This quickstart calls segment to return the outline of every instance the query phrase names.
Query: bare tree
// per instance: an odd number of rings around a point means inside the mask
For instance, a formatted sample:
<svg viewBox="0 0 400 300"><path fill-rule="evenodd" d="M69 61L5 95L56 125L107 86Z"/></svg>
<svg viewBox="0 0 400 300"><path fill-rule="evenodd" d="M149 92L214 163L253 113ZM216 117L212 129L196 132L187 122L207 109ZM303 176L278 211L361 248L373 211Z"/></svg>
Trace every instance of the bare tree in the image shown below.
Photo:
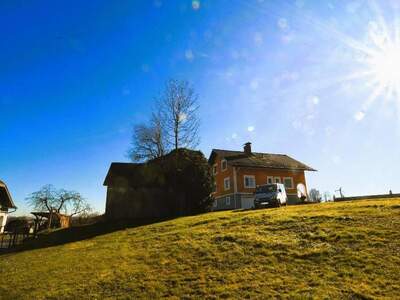
<svg viewBox="0 0 400 300"><path fill-rule="evenodd" d="M338 190L335 190L335 194L337 192L339 192L340 196L340 198L344 198L344 194L341 186Z"/></svg>
<svg viewBox="0 0 400 300"><path fill-rule="evenodd" d="M323 198L324 196L324 201L327 202L331 200L332 199L331 195L327 190L325 193L324 191Z"/></svg>
<svg viewBox="0 0 400 300"><path fill-rule="evenodd" d="M320 202L321 200L321 195L319 191L318 190L313 188L309 191L310 199L314 202Z"/></svg>
<svg viewBox="0 0 400 300"><path fill-rule="evenodd" d="M199 144L199 137L198 133L199 127L199 119L197 113L199 107L197 101L198 96L196 95L192 86L186 81L181 81L172 79L167 82L164 92L158 100L158 104L161 113L162 125L165 131L168 142L175 150L181 147L194 148Z"/></svg>
<svg viewBox="0 0 400 300"><path fill-rule="evenodd" d="M182 147L193 148L197 146L199 142L198 129L199 131L199 119L197 115L198 108L197 97L192 87L187 81L169 80L166 84L165 89L156 102L157 106L153 111L149 124L139 124L134 127L131 147L128 154L132 161L144 161L156 158L164 155L172 149L177 149Z"/></svg>
<svg viewBox="0 0 400 300"><path fill-rule="evenodd" d="M166 147L165 136L160 112L153 112L149 125L141 124L135 126L132 138L132 146L129 152L129 156L132 161L142 161L156 158L162 156L166 153Z"/></svg>
<svg viewBox="0 0 400 300"><path fill-rule="evenodd" d="M68 191L64 189L57 189L50 185L46 185L38 191L33 193L26 199L31 206L36 210L43 211L54 212L66 214L70 216L78 215L90 212L91 208L89 204L78 192L72 191Z"/></svg>

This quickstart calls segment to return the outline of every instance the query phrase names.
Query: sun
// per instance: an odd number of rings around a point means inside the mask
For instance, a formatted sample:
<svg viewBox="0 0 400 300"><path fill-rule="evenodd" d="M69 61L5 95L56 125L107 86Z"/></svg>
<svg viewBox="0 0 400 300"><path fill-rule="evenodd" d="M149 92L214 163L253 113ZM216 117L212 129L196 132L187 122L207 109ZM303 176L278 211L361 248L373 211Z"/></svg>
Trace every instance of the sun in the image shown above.
<svg viewBox="0 0 400 300"><path fill-rule="evenodd" d="M400 20L397 20L391 24L385 21L383 17L379 17L377 21L371 21L368 25L367 35L364 41L357 41L349 37L342 39L345 43L355 54L356 59L355 70L347 79L350 80L362 80L370 90L369 95L358 112L354 115L357 121L362 120L365 114L375 102L382 103L386 103L390 102L395 104L400 112Z"/></svg>
<svg viewBox="0 0 400 300"><path fill-rule="evenodd" d="M373 78L384 94L389 97L400 97L400 44L395 41L388 40L384 42L384 44L380 45L378 49L373 51L372 52L367 59L368 68L370 69L370 73Z"/></svg>

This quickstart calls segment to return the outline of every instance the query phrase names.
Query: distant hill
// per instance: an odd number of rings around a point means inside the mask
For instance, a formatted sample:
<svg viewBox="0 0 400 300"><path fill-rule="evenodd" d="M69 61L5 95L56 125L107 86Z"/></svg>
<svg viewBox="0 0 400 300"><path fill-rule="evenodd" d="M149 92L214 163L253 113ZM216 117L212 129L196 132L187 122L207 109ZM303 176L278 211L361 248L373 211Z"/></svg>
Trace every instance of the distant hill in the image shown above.
<svg viewBox="0 0 400 300"><path fill-rule="evenodd" d="M43 248L0 255L0 299L16 299L71 298L75 299L96 298L157 298L161 297L216 298L242 298L295 297L304 298L315 297L364 299L378 297L397 298L400 294L400 199L315 204L260 210L219 212L180 218L148 225L116 226L112 228L103 225L74 228L51 233L35 242L30 246Z"/></svg>

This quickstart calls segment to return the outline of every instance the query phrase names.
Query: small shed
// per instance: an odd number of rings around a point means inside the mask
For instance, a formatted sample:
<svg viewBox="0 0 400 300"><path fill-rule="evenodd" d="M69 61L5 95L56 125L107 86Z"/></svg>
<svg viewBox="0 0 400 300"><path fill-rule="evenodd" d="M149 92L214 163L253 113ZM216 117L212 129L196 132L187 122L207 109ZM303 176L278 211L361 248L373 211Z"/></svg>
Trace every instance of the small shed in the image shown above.
<svg viewBox="0 0 400 300"><path fill-rule="evenodd" d="M9 191L6 185L3 181L0 180L0 233L2 233L6 224L8 214L16 210L17 208L14 203L11 196Z"/></svg>

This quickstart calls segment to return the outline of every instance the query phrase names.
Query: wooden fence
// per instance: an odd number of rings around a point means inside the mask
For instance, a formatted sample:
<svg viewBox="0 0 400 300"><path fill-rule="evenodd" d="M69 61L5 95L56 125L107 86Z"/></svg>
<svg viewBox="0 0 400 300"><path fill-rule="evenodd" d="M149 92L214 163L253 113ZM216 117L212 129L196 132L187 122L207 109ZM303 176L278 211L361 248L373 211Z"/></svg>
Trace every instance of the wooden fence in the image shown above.
<svg viewBox="0 0 400 300"><path fill-rule="evenodd" d="M0 234L0 250L10 249L22 244L26 239L32 236L32 235L28 233L9 232L5 232Z"/></svg>
<svg viewBox="0 0 400 300"><path fill-rule="evenodd" d="M400 198L400 194L384 194L380 195L369 195L361 196L347 197L335 198L334 201L335 202L349 201L356 200L364 200L373 199L386 198L390 199L391 198Z"/></svg>

